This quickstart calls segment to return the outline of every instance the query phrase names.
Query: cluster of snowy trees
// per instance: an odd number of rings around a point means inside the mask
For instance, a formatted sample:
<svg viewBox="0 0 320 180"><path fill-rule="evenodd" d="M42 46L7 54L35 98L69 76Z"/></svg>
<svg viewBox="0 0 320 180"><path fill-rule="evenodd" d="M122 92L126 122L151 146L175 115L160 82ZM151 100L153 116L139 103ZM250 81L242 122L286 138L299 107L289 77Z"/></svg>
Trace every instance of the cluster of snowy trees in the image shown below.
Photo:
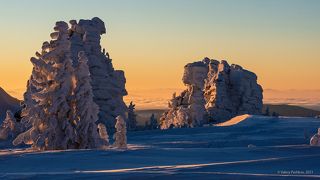
<svg viewBox="0 0 320 180"><path fill-rule="evenodd" d="M149 121L146 121L144 127L140 126L137 125L137 115L135 111L135 104L131 101L128 107L128 111L127 126L128 130L132 131L137 130L146 130L157 129L158 127L158 123L156 118L154 114L151 115Z"/></svg>
<svg viewBox="0 0 320 180"><path fill-rule="evenodd" d="M193 127L193 122L192 124L191 116L187 108L181 107L176 107L178 108L174 109L168 111L164 113L160 119L160 128L163 129L167 129L175 127L176 128L189 127Z"/></svg>
<svg viewBox="0 0 320 180"><path fill-rule="evenodd" d="M55 32L51 33L52 41L43 43L41 54L37 52L35 57L31 58L33 69L32 74L28 82L27 91L24 96L24 103L25 107L21 112L22 119L20 124L23 128L22 132L14 139L13 144L17 145L22 143L32 145L33 148L41 150L70 149L101 148L109 146L109 141L106 127L102 124L96 125L98 118L99 108L93 100L93 96L90 73L88 65L88 59L85 53L81 50L78 54L78 62L74 67L71 58L70 42L68 39L68 24L64 22L57 22L54 28ZM126 126L121 115L117 119L115 142L115 147L126 148L126 131ZM4 124L0 132L5 139L10 129L16 129L12 114L8 113Z"/></svg>
<svg viewBox="0 0 320 180"><path fill-rule="evenodd" d="M272 112L271 114L269 107L270 106L267 106L264 114L263 115L267 116L271 116L276 117L280 116L279 113L275 112Z"/></svg>

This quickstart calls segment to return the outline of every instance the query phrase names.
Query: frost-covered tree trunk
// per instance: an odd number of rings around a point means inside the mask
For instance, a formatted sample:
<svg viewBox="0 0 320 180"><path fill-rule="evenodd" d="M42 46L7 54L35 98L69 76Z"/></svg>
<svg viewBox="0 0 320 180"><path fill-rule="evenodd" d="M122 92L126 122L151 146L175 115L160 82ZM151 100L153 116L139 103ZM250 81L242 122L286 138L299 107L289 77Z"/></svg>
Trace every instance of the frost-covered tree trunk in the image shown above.
<svg viewBox="0 0 320 180"><path fill-rule="evenodd" d="M132 101L131 101L128 107L128 124L127 126L129 130L135 130L137 125L136 115L137 116L135 113L135 103L134 105Z"/></svg>
<svg viewBox="0 0 320 180"><path fill-rule="evenodd" d="M87 64L88 60L84 52L82 51L78 53L79 61L74 73L75 76L76 86L74 94L75 98L75 114L74 116L77 123L77 127L79 148L94 148L98 147L100 143L99 140L99 136L97 131L97 127L95 123L98 119L99 108L93 100L93 95L92 91L90 74L88 65Z"/></svg>
<svg viewBox="0 0 320 180"><path fill-rule="evenodd" d="M117 120L116 122L115 129L116 127L116 132L113 137L115 141L113 145L113 146L117 148L126 149L127 147L127 139L126 135L127 131L126 128L126 124L122 116L119 116L115 119Z"/></svg>
<svg viewBox="0 0 320 180"><path fill-rule="evenodd" d="M6 117L2 124L1 123L0 132L0 139L5 140L9 138L15 137L17 134L17 133L21 131L21 127L20 124L17 123L15 118L11 111L9 109L6 113Z"/></svg>

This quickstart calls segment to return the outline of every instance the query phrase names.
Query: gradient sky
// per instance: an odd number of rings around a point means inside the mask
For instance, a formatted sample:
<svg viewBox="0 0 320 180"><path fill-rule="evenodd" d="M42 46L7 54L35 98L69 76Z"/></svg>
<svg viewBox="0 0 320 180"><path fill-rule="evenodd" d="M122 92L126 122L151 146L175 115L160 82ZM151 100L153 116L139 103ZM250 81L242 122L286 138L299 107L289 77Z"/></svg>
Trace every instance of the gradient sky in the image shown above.
<svg viewBox="0 0 320 180"><path fill-rule="evenodd" d="M126 74L128 92L133 91L138 95L147 89L175 89L184 88L181 80L184 64L198 60L206 56L216 59L226 59L231 63L239 64L257 74L259 78L259 83L266 89L276 89L280 90L293 89L303 90L308 89L320 89L320 1L316 0L116 0L112 1L104 0L56 0L52 1L36 0L0 0L0 20L1 24L0 33L0 86L20 98L25 89L26 82L30 75L32 68L29 58L36 52L40 50L42 42L50 39L49 35L56 21L65 20L98 17L105 21L107 28L107 34L102 37L102 46L106 48L113 60L115 68L124 70Z"/></svg>

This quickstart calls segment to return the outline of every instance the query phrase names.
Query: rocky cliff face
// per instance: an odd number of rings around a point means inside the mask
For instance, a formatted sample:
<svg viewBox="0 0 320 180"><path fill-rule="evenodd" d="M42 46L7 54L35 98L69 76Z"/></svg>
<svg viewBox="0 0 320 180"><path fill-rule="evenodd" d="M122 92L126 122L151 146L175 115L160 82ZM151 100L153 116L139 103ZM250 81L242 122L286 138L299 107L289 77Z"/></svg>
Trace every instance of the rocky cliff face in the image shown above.
<svg viewBox="0 0 320 180"><path fill-rule="evenodd" d="M94 101L99 107L99 122L105 123L108 129L114 129L115 122L115 118L120 115L124 117L127 110L127 108L123 100L123 96L128 95L125 86L126 80L123 71L113 69L112 60L106 50L101 48L100 41L101 35L106 33L106 28L104 22L96 17L89 20L84 20L82 19L77 22L76 20L71 20L69 25L65 22L67 31L66 38L70 47L72 63L75 68L78 64L78 56L79 52L84 51L86 56L87 56L91 79L92 79L91 83L94 96ZM25 101L30 101L29 95L37 91L35 88L31 87L29 82L27 90L25 94ZM35 53L39 57L52 46L50 42L44 42L42 48L43 53ZM50 35L53 39L59 35L55 32ZM32 81L32 78L28 81Z"/></svg>
<svg viewBox="0 0 320 180"><path fill-rule="evenodd" d="M257 77L254 73L244 69L238 65L229 65L228 62L223 60L220 62L216 60L206 58L201 61L187 64L185 67L183 78L183 83L186 85L187 89L178 96L174 95L169 104L169 111L165 112L161 118L162 128L167 128L171 126L175 126L175 121L181 122L178 117L182 110L188 118L187 122L183 123L189 126L201 125L209 121L218 122L224 121L240 114L260 114L262 110L262 101L263 97L262 92L262 87L257 82Z"/></svg>

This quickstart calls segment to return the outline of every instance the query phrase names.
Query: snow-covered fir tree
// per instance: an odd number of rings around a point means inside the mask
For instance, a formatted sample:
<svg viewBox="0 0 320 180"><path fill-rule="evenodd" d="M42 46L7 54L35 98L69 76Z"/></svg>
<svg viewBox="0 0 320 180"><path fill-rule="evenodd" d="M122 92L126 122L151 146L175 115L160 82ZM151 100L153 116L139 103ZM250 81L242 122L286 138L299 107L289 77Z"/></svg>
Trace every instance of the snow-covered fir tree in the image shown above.
<svg viewBox="0 0 320 180"><path fill-rule="evenodd" d="M127 134L126 124L124 118L121 116L119 116L115 119L117 120L116 122L115 129L116 127L116 132L113 137L115 141L114 142L113 146L117 148L124 149L128 148L127 147L127 141L126 132Z"/></svg>
<svg viewBox="0 0 320 180"><path fill-rule="evenodd" d="M135 130L137 125L137 121L136 119L137 115L135 113L135 103L134 105L132 101L131 101L128 107L128 119L127 124L128 122L127 126L129 130Z"/></svg>
<svg viewBox="0 0 320 180"><path fill-rule="evenodd" d="M102 123L99 123L98 125L99 135L102 141L102 147L100 148L106 148L110 145L109 142L109 137L106 126Z"/></svg>
<svg viewBox="0 0 320 180"><path fill-rule="evenodd" d="M158 125L157 119L156 119L154 114L152 114L149 121L150 123L149 122L150 129L157 129Z"/></svg>
<svg viewBox="0 0 320 180"><path fill-rule="evenodd" d="M23 142L27 144L32 144L33 148L44 150L78 148L77 136L75 128L76 124L73 120L72 115L71 102L70 98L72 94L72 74L73 70L70 49L70 43L68 40L68 24L64 22L57 22L55 28L54 27L55 32L51 33L52 41L49 43L44 42L42 53L37 53L38 58L31 58L36 74L32 77L34 82L31 88L35 88L37 92L32 92L29 94L35 103L34 107L29 107L32 113L28 113L29 119L32 126L25 132L21 134L14 140L13 144L19 144Z"/></svg>
<svg viewBox="0 0 320 180"><path fill-rule="evenodd" d="M265 112L265 116L270 116L270 111L269 106L267 106Z"/></svg>
<svg viewBox="0 0 320 180"><path fill-rule="evenodd" d="M93 96L89 68L87 64L88 60L84 52L80 51L78 55L79 59L78 65L75 67L74 72L75 87L74 94L74 116L76 123L76 128L78 137L77 142L78 140L79 148L83 149L86 148L95 148L99 146L99 135L97 131L97 126L95 123L98 119L99 108L93 100Z"/></svg>
<svg viewBox="0 0 320 180"><path fill-rule="evenodd" d="M4 121L2 123L0 129L0 139L5 140L9 138L15 137L17 134L17 133L21 131L21 127L19 123L16 120L14 116L10 110L9 109L6 113L6 117Z"/></svg>

